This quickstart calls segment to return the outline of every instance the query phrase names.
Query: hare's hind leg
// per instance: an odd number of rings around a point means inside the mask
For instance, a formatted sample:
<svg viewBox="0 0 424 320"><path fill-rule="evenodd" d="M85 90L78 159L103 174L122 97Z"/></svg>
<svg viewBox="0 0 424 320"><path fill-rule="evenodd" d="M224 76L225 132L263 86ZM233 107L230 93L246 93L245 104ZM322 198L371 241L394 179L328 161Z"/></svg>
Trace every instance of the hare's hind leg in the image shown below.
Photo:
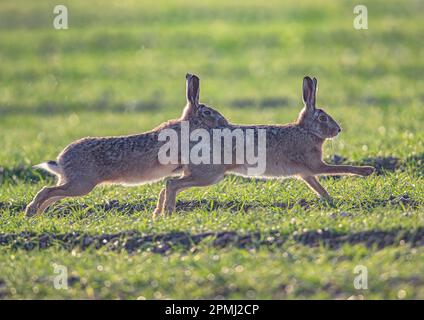
<svg viewBox="0 0 424 320"><path fill-rule="evenodd" d="M165 200L163 204L163 210L167 213L171 213L175 210L176 202L176 197L179 192L185 189L192 187L208 186L216 183L223 179L224 175L224 168L221 166L216 166L208 165L206 166L200 166L190 167L188 174L183 176L179 178L169 179L167 182L165 190Z"/></svg>
<svg viewBox="0 0 424 320"><path fill-rule="evenodd" d="M88 182L84 182L84 183L72 181L73 182L69 181L63 184L53 187L44 187L39 191L30 204L26 208L25 212L27 217L30 217L38 213L42 213L48 206L61 199L67 197L81 196L87 194L94 188L95 184Z"/></svg>
<svg viewBox="0 0 424 320"><path fill-rule="evenodd" d="M313 176L305 176L307 177L302 177L302 178L306 183L314 192L320 196L320 198L325 200L329 202L332 200L330 196L323 186L319 183L317 178Z"/></svg>
<svg viewBox="0 0 424 320"><path fill-rule="evenodd" d="M53 197L48 199L41 204L38 211L42 213L43 212L49 207L53 204L62 199L66 197L60 196L57 197Z"/></svg>

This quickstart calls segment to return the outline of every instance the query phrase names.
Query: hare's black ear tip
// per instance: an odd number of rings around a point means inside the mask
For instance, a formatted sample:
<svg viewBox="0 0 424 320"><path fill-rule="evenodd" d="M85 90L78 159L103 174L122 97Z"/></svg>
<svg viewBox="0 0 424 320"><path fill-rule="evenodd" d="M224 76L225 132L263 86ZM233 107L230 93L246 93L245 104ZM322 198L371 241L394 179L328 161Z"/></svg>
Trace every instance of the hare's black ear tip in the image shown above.
<svg viewBox="0 0 424 320"><path fill-rule="evenodd" d="M189 73L187 73L186 76L186 80L189 80L193 75Z"/></svg>
<svg viewBox="0 0 424 320"><path fill-rule="evenodd" d="M311 81L312 80L309 76L305 75L307 76L304 76L303 80L306 81Z"/></svg>

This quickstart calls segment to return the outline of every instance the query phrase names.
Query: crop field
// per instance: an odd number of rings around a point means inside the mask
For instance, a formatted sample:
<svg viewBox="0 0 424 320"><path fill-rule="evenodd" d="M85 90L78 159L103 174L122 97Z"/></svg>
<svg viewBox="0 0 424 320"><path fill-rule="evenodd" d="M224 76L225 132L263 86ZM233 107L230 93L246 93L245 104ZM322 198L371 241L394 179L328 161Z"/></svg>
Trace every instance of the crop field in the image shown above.
<svg viewBox="0 0 424 320"><path fill-rule="evenodd" d="M53 26L55 1L18 0L0 3L0 299L388 299L424 299L424 39L423 0L395 1L391 0L361 1L368 9L368 30L356 30L353 26L355 1L285 1L221 0L195 1L181 0L61 1L68 9L68 30L56 30ZM301 93L302 79L306 74L319 78L318 103L341 124L343 130L339 136L324 143L324 158L327 162L372 165L378 170L369 177L327 177L320 180L333 198L332 205L320 201L302 181L294 179L278 180L247 179L230 175L214 186L185 190L177 197L177 211L172 215L153 220L152 215L163 182L130 187L118 186L98 186L87 196L63 200L43 214L29 219L24 216L24 209L41 187L55 184L54 177L31 166L55 158L66 145L80 137L122 135L146 131L169 119L179 117L185 104L185 73L197 73L201 80L201 101L217 109L234 124L282 124L295 120L302 107ZM65 271L67 286L57 287L55 279Z"/></svg>

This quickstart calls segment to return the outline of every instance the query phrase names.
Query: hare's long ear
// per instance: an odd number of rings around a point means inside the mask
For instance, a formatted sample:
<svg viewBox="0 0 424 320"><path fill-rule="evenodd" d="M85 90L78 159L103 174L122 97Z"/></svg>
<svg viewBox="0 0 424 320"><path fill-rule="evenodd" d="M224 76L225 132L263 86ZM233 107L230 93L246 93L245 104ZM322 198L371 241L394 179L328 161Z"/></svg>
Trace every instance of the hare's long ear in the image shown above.
<svg viewBox="0 0 424 320"><path fill-rule="evenodd" d="M200 79L196 75L187 73L186 78L186 92L187 104L191 107L189 108L195 109L198 107L199 103L200 83Z"/></svg>
<svg viewBox="0 0 424 320"><path fill-rule="evenodd" d="M313 105L315 109L316 106L316 98L318 89L318 85L317 80L314 76L313 81L314 86L313 101Z"/></svg>
<svg viewBox="0 0 424 320"><path fill-rule="evenodd" d="M303 101L307 111L313 111L315 108L315 92L316 94L314 81L308 76L305 76L303 80Z"/></svg>

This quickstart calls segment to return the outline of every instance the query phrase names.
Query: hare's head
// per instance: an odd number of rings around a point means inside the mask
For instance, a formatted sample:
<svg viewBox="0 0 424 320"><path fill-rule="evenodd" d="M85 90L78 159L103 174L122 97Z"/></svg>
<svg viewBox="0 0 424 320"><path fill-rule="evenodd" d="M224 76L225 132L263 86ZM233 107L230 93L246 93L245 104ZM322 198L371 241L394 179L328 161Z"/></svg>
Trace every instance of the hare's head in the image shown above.
<svg viewBox="0 0 424 320"><path fill-rule="evenodd" d="M341 129L338 123L328 114L323 110L316 107L317 79L315 78L311 79L310 77L306 76L303 80L303 97L304 107L300 113L298 119L298 123L304 128L313 134L317 136L322 139L331 138L337 136Z"/></svg>
<svg viewBox="0 0 424 320"><path fill-rule="evenodd" d="M228 122L224 116L219 113L219 112L212 108L203 104L200 104L197 110L196 116L195 116L200 122L205 124L209 127L216 127L221 126L228 125Z"/></svg>
<svg viewBox="0 0 424 320"><path fill-rule="evenodd" d="M196 75L188 74L186 76L186 90L187 104L183 112L182 119L190 121L196 125L204 125L208 127L217 127L229 124L226 118L213 108L199 102L200 84L200 79Z"/></svg>

